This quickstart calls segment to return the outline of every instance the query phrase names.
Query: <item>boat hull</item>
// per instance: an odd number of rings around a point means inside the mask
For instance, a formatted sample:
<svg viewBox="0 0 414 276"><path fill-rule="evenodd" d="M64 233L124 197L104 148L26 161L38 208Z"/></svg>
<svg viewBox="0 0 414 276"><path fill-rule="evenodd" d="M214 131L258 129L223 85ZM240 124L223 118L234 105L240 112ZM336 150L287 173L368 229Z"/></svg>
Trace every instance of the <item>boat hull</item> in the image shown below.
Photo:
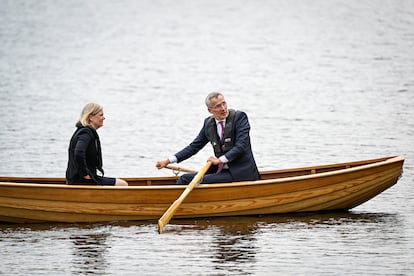
<svg viewBox="0 0 414 276"><path fill-rule="evenodd" d="M314 167L266 172L262 173L262 180L257 181L198 185L189 195L176 211L174 218L255 215L341 210L349 210L367 201L395 184L401 176L404 158L398 156L388 158ZM151 220L160 218L169 206L180 196L186 186L174 185L175 177L133 178L127 180L137 186L120 187L69 185L63 184L63 179L29 179L0 177L0 221L21 223L34 222L95 222L133 220ZM32 183L18 183L16 182L32 181Z"/></svg>

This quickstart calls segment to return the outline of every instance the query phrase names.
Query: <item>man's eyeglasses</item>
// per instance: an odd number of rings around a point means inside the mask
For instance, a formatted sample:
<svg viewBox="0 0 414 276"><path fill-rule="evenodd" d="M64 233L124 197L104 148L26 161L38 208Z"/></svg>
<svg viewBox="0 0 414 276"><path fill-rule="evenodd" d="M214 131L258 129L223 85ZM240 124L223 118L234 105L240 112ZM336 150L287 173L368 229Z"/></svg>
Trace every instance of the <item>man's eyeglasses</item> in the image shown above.
<svg viewBox="0 0 414 276"><path fill-rule="evenodd" d="M216 105L210 108L213 109L217 110L227 106L227 103L225 101L221 102L222 103Z"/></svg>

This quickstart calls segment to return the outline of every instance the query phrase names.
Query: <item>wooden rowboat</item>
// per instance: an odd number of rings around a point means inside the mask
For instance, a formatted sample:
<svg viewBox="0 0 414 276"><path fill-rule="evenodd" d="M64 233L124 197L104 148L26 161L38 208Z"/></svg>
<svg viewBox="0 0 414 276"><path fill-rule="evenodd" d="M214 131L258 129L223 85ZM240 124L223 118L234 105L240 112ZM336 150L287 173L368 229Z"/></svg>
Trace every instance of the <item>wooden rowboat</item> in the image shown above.
<svg viewBox="0 0 414 276"><path fill-rule="evenodd" d="M400 156L392 156L378 159L293 169L266 171L261 172L261 180L255 181L200 185L194 188L175 213L174 218L206 217L269 214L339 210L348 210L365 202L394 185L402 174L404 158ZM0 221L21 223L32 222L96 222L126 220L151 220L160 218L168 207L180 196L186 186L174 184L177 176L164 177L125 178L131 186L121 187L66 185L64 178L0 177Z"/></svg>

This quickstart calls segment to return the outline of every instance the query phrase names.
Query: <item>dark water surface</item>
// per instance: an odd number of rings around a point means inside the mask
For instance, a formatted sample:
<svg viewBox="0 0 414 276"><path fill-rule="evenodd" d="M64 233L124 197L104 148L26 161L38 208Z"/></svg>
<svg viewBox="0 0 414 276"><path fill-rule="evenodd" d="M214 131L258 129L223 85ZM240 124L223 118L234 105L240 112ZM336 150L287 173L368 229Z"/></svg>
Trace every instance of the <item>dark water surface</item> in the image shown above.
<svg viewBox="0 0 414 276"><path fill-rule="evenodd" d="M8 254L26 260L22 265L20 260L6 259L5 265L7 274L54 274L79 275L91 274L106 275L114 274L119 275L198 275L202 274L215 275L283 274L358 274L394 274L396 268L399 274L410 274L411 270L409 258L401 255L410 251L403 241L405 234L402 218L395 214L346 212L342 213L232 218L220 218L197 220L177 220L165 234L160 235L155 231L153 222L135 222L96 224L68 224L12 225L6 226L2 232L2 248L7 250Z"/></svg>
<svg viewBox="0 0 414 276"><path fill-rule="evenodd" d="M255 217L237 217L191 220L173 220L164 235L158 235L155 221L94 224L48 224L28 225L0 224L0 275L7 275L355 275L412 275L414 271L414 146L414 1L357 0L231 1L128 1L68 1L0 0L0 170L0 175L25 176L65 176L68 142L81 109L88 101L103 103L107 121L99 132L103 149L105 173L110 177L171 175L171 171L154 169L156 160L166 157L185 146L198 132L204 117L208 115L203 103L205 96L212 91L223 91L230 107L247 111L250 120L253 150L260 170L342 162L393 155L405 155L404 173L398 184L377 197L349 212L337 213ZM211 153L208 147L183 165L199 169Z"/></svg>

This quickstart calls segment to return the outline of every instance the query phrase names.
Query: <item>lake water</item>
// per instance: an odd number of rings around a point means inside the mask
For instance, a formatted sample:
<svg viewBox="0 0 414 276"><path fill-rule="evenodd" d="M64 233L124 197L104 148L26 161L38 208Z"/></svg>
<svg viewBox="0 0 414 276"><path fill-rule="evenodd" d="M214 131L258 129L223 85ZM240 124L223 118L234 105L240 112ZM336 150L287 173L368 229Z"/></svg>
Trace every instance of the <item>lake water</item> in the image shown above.
<svg viewBox="0 0 414 276"><path fill-rule="evenodd" d="M256 217L237 217L171 221L165 234L159 235L155 221L94 224L0 224L0 275L351 275L414 275L414 269L414 1L408 0L282 0L176 1L148 0L142 1L0 0L0 175L21 176L64 176L67 159L67 146L82 107L89 101L102 103L106 117L105 126L99 130L103 149L105 174L116 177L170 175L172 171L155 169L155 162L178 151L194 138L208 113L202 101L210 91L222 91L230 107L246 111L250 119L252 144L259 170L274 169L351 161L394 155L405 155L404 172L396 186L349 212ZM209 147L183 163L186 167L201 168L212 151Z"/></svg>

